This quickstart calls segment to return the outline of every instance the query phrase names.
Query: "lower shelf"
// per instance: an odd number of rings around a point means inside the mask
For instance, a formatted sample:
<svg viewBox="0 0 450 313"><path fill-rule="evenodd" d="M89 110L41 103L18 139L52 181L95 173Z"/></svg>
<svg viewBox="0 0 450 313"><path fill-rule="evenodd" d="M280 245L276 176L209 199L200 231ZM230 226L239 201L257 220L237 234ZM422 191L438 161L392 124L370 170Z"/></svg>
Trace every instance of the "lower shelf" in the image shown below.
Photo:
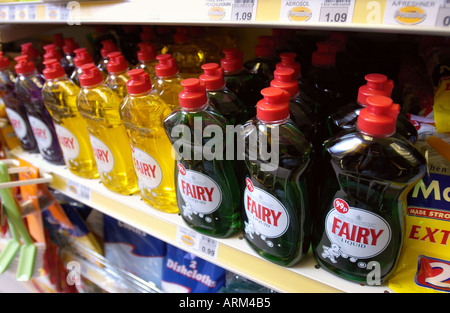
<svg viewBox="0 0 450 313"><path fill-rule="evenodd" d="M194 232L187 226L178 214L170 214L156 210L145 203L139 195L124 196L111 192L103 186L99 179L92 180L81 178L73 174L64 166L53 165L46 161L38 154L31 154L24 151L19 147L10 152L14 157L23 159L39 168L41 173L47 173L53 176L51 187L89 206L139 229L157 238L177 247L194 254L206 260L278 292L300 293L305 292L315 293L338 292L361 293L373 293L394 292L387 286L365 286L347 281L331 274L324 270L316 267L316 263L311 253L303 261L291 268L287 268L276 265L262 258L251 249L240 234L224 239L211 238ZM181 238L184 233L190 235L194 240L194 244L185 244Z"/></svg>

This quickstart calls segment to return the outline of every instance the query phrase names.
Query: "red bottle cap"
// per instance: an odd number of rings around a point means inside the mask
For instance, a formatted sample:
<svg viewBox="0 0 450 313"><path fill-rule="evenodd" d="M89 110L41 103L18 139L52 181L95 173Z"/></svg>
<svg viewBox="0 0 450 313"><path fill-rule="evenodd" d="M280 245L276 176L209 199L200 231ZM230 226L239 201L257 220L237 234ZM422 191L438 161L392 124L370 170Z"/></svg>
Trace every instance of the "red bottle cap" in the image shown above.
<svg viewBox="0 0 450 313"><path fill-rule="evenodd" d="M76 67L80 67L85 64L89 63L93 63L93 59L92 58L87 51L87 49L85 48L79 48L74 50L75 56L73 60Z"/></svg>
<svg viewBox="0 0 450 313"><path fill-rule="evenodd" d="M2 51L0 51L0 69L2 69L6 68L10 66L10 60L5 56L4 56Z"/></svg>
<svg viewBox="0 0 450 313"><path fill-rule="evenodd" d="M102 47L100 51L102 56L102 58L106 58L108 54L112 52L119 51L119 50L115 44L112 39L101 41Z"/></svg>
<svg viewBox="0 0 450 313"><path fill-rule="evenodd" d="M109 61L107 64L107 68L109 73L117 73L125 71L129 68L127 62L121 52L116 51L108 54Z"/></svg>
<svg viewBox="0 0 450 313"><path fill-rule="evenodd" d="M151 90L152 87L149 75L142 69L134 69L127 72L130 78L127 82L126 84L128 93L131 94L139 94L144 93Z"/></svg>
<svg viewBox="0 0 450 313"><path fill-rule="evenodd" d="M44 51L45 49L45 53L43 56L44 60L55 59L59 60L62 58L61 54L57 49L56 45L52 44L48 44L48 45L43 46Z"/></svg>
<svg viewBox="0 0 450 313"><path fill-rule="evenodd" d="M21 45L21 55L26 55L31 59L35 59L37 56L38 58L39 52L32 46L34 45L30 42L29 42Z"/></svg>
<svg viewBox="0 0 450 313"><path fill-rule="evenodd" d="M167 54L162 54L164 55L159 55L156 57L159 63L155 66L155 71L157 76L160 77L165 77L172 76L178 73L177 62L176 64L176 59L171 56L173 55Z"/></svg>
<svg viewBox="0 0 450 313"><path fill-rule="evenodd" d="M400 112L400 107L398 104L394 104L391 98L383 96L372 96L367 99L368 106L362 109L358 117L357 126L359 130L373 137L385 137L391 135L395 132L398 113Z"/></svg>
<svg viewBox="0 0 450 313"><path fill-rule="evenodd" d="M360 87L358 91L358 95L357 100L362 106L367 106L367 97L378 95L383 96L390 97L392 92L393 86L393 80L388 80L387 76L382 74L378 74L374 73L375 74L367 74L365 77L367 84Z"/></svg>
<svg viewBox="0 0 450 313"><path fill-rule="evenodd" d="M15 59L17 63L15 66L15 70L17 74L24 74L33 72L36 68L34 62L30 61L28 56L26 55L22 55L15 58Z"/></svg>
<svg viewBox="0 0 450 313"><path fill-rule="evenodd" d="M176 32L173 36L174 43L175 42L185 42L189 41L190 38L189 29L184 27L178 27L176 28Z"/></svg>
<svg viewBox="0 0 450 313"><path fill-rule="evenodd" d="M199 79L193 78L182 80L181 84L185 89L179 93L179 98L180 106L184 108L193 109L202 107L207 101L206 89L204 85L200 81Z"/></svg>
<svg viewBox="0 0 450 313"><path fill-rule="evenodd" d="M61 77L65 75L66 75L64 68L61 65L58 60L54 59L50 59L45 61L42 63L46 66L43 70L43 72L45 79L53 79Z"/></svg>
<svg viewBox="0 0 450 313"><path fill-rule="evenodd" d="M217 90L221 89L225 86L224 73L223 69L219 67L219 65L215 63L206 63L201 66L204 72L205 73L201 74L199 78L202 83L204 83L207 91L213 90Z"/></svg>
<svg viewBox="0 0 450 313"><path fill-rule="evenodd" d="M275 55L274 40L272 36L259 36L258 39L258 43L255 47L255 48L254 52L256 57L275 57Z"/></svg>
<svg viewBox="0 0 450 313"><path fill-rule="evenodd" d="M56 33L58 34L54 34L54 39L53 43L56 47L61 48L63 47L64 43L64 41L62 33Z"/></svg>
<svg viewBox="0 0 450 313"><path fill-rule="evenodd" d="M322 41L324 42L320 42L316 43L317 49L317 50L313 52L312 57L312 64L315 65L334 65L335 63L335 56L336 56L335 52L336 52L334 47L328 42Z"/></svg>
<svg viewBox="0 0 450 313"><path fill-rule="evenodd" d="M150 41L155 39L156 37L156 35L153 29L153 28L146 26L142 26L142 30L140 33L140 37L141 41Z"/></svg>
<svg viewBox="0 0 450 313"><path fill-rule="evenodd" d="M63 52L66 54L71 54L73 53L75 49L79 48L78 44L76 43L72 37L68 38L65 38L64 41Z"/></svg>
<svg viewBox="0 0 450 313"><path fill-rule="evenodd" d="M142 42L138 44L138 45L140 49L137 53L138 60L142 62L154 60L155 59L157 54L155 49L153 45L149 42L148 41L146 42Z"/></svg>
<svg viewBox="0 0 450 313"><path fill-rule="evenodd" d="M243 55L242 51L236 48L231 48L229 49L225 49L222 51L225 56L225 57L221 59L221 66L225 72L234 72L243 69Z"/></svg>
<svg viewBox="0 0 450 313"><path fill-rule="evenodd" d="M99 69L93 63L89 63L81 66L82 73L79 78L80 84L81 86L86 87L93 86L99 84L103 81L103 78L101 74Z"/></svg>
<svg viewBox="0 0 450 313"><path fill-rule="evenodd" d="M281 89L272 87L268 87L261 90L261 94L263 95L263 99L257 102L257 115L258 119L264 122L271 122L280 121L285 119L289 117L289 94L285 91Z"/></svg>
<svg viewBox="0 0 450 313"><path fill-rule="evenodd" d="M288 52L284 52L286 53L281 53L279 56L281 60L282 61L276 64L276 69L291 68L294 70L294 78L297 79L300 77L301 73L301 67L300 63L296 62L295 58L297 57L297 53Z"/></svg>
<svg viewBox="0 0 450 313"><path fill-rule="evenodd" d="M299 85L298 81L294 77L294 70L291 68L282 68L274 71L274 79L270 82L270 86L282 89L287 92L289 93L290 97L294 97L295 96L299 93Z"/></svg>

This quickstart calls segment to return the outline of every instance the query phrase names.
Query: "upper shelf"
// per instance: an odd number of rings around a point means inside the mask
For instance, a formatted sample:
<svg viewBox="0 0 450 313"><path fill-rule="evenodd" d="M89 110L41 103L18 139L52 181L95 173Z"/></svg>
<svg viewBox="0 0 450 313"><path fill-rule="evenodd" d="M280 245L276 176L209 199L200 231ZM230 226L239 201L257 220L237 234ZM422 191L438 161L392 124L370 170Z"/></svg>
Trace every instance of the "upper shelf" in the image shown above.
<svg viewBox="0 0 450 313"><path fill-rule="evenodd" d="M65 23L73 25L97 23L168 24L193 24L231 26L255 26L324 29L331 29L426 34L450 35L450 5L447 0L419 1L371 0L300 0L296 1L284 0L173 0L169 1L151 0L84 1L40 1L8 2L0 3L0 23Z"/></svg>

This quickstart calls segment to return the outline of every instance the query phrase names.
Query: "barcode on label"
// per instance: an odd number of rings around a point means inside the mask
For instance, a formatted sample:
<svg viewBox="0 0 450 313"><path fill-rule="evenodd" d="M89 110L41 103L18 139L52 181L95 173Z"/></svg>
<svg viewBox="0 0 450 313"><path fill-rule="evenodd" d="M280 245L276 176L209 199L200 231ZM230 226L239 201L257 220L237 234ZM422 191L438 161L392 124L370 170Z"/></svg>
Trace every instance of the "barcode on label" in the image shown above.
<svg viewBox="0 0 450 313"><path fill-rule="evenodd" d="M67 185L66 190L71 194L79 199L84 200L90 201L90 199L91 193L90 188L76 182L69 179L67 181Z"/></svg>
<svg viewBox="0 0 450 313"><path fill-rule="evenodd" d="M349 5L351 4L351 0L324 0L324 3L328 5Z"/></svg>
<svg viewBox="0 0 450 313"><path fill-rule="evenodd" d="M234 0L234 4L238 4L236 5L243 4L254 4L254 0Z"/></svg>

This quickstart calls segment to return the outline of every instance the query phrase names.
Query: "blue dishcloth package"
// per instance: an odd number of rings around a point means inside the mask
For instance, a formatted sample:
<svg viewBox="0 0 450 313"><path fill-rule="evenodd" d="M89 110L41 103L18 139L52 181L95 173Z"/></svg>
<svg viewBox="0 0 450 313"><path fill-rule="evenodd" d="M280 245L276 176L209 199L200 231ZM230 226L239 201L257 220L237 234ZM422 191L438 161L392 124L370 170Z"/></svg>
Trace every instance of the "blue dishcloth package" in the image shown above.
<svg viewBox="0 0 450 313"><path fill-rule="evenodd" d="M165 259L162 277L162 291L170 293L213 293L218 292L221 287L225 284L226 271L222 268L204 260L190 253L186 252L167 243L167 253Z"/></svg>
<svg viewBox="0 0 450 313"><path fill-rule="evenodd" d="M153 237L138 229L123 222L106 215L104 215L104 249L105 257L112 263L124 269L146 281L152 282L160 289L163 264L166 251L166 243L158 239Z"/></svg>

